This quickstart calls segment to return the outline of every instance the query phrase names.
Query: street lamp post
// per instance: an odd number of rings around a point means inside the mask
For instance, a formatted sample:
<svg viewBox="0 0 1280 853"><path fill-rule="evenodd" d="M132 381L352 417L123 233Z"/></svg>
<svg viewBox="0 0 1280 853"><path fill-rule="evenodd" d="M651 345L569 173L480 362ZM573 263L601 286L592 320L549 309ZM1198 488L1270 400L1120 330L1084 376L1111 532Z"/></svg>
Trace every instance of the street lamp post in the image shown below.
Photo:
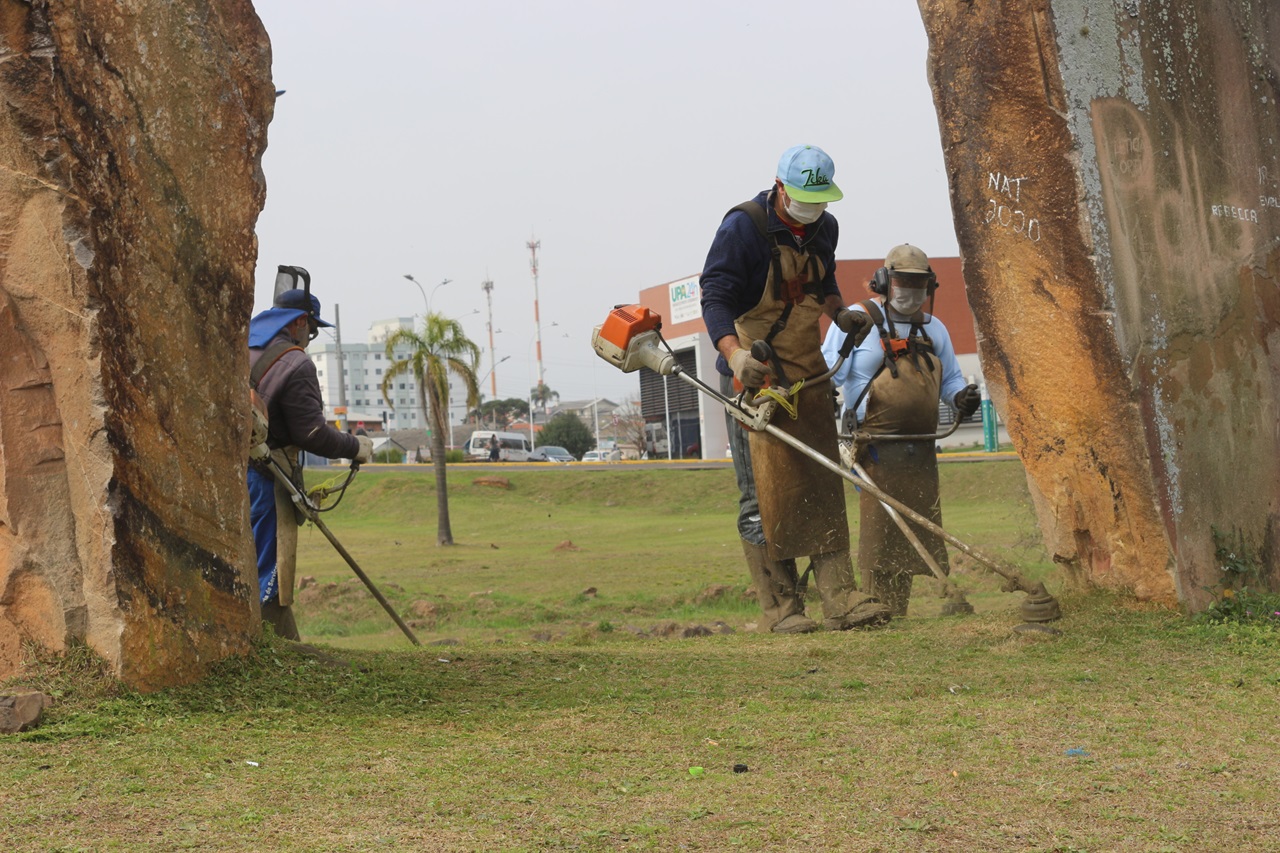
<svg viewBox="0 0 1280 853"><path fill-rule="evenodd" d="M429 297L421 284L412 274L404 274L403 277L416 285L422 294L424 301L424 324L431 311L430 304L436 290L450 283L452 280L445 278L433 288ZM423 410L423 428L428 431L430 427L427 410L424 405ZM452 445L452 426L448 410L448 402L446 399L446 419L449 423L450 429L450 445ZM424 386L422 399L426 400L426 390ZM425 376L420 380L425 382Z"/></svg>
<svg viewBox="0 0 1280 853"><path fill-rule="evenodd" d="M421 293L424 301L424 311L429 314L429 301L426 293L421 284L410 274L405 274L403 277L417 286ZM424 386L422 399L424 402L422 406L422 416L423 422L421 427L425 430L429 430L427 410L425 403L426 398Z"/></svg>
<svg viewBox="0 0 1280 853"><path fill-rule="evenodd" d="M405 274L403 277L415 284L423 295L426 314L431 314L430 304L436 290L452 282L452 280L445 278L433 288L429 298L421 283L416 280L411 274Z"/></svg>
<svg viewBox="0 0 1280 853"><path fill-rule="evenodd" d="M445 407L446 417L449 427L449 445L451 449L454 444L454 432L452 420L452 412L451 387L446 370L445 379L445 386L446 394ZM480 313L479 309L477 308L456 317L448 318L451 321L456 322L467 316L475 315ZM446 279L442 284L436 287L442 286L450 281Z"/></svg>
<svg viewBox="0 0 1280 853"><path fill-rule="evenodd" d="M430 302L434 297L435 292L440 288L450 283L453 280L445 278L438 284L433 288L430 299L428 301L428 313L430 313Z"/></svg>
<svg viewBox="0 0 1280 853"><path fill-rule="evenodd" d="M429 312L429 305L427 296L425 290L419 282L410 274L405 274L403 277L416 285L421 292L424 303L424 312Z"/></svg>

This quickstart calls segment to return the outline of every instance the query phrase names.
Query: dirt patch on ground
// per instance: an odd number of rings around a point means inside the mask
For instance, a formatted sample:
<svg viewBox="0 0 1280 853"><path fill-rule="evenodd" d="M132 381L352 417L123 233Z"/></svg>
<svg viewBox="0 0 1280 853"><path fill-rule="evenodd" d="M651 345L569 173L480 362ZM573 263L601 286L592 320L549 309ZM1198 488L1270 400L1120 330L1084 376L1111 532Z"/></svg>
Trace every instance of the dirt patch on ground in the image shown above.
<svg viewBox="0 0 1280 853"><path fill-rule="evenodd" d="M504 477L490 476L478 477L471 482L473 486L497 488L508 490L512 488L510 480Z"/></svg>

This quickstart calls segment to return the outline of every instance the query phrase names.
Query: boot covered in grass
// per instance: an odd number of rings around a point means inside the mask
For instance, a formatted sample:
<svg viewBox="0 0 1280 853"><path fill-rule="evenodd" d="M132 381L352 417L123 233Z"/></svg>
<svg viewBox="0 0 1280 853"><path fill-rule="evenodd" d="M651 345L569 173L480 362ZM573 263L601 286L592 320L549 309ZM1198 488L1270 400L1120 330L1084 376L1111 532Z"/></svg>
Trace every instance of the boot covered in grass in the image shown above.
<svg viewBox="0 0 1280 853"><path fill-rule="evenodd" d="M744 553L762 611L761 628L776 633L808 633L817 629L817 623L805 616L803 602L797 592L797 572L794 560L773 561L768 557L766 545L757 545L742 539Z"/></svg>
<svg viewBox="0 0 1280 853"><path fill-rule="evenodd" d="M816 586L822 601L825 627L831 630L847 630L853 628L878 627L887 623L892 616L890 608L873 596L858 591L854 578L849 550L843 550L811 556L811 566Z"/></svg>

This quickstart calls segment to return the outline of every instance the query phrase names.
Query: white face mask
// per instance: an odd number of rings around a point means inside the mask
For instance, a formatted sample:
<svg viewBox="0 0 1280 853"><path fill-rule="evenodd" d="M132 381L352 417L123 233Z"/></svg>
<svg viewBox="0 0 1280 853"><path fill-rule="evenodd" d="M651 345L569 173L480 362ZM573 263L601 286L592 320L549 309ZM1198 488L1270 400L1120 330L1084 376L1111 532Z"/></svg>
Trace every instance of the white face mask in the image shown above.
<svg viewBox="0 0 1280 853"><path fill-rule="evenodd" d="M902 316L909 317L921 309L927 300L928 288L913 288L903 287L895 284L891 288L891 293L889 301L889 305Z"/></svg>
<svg viewBox="0 0 1280 853"><path fill-rule="evenodd" d="M827 202L817 203L807 203L794 200L788 196L786 208L787 214L791 219L802 224L810 224L816 221L827 207Z"/></svg>

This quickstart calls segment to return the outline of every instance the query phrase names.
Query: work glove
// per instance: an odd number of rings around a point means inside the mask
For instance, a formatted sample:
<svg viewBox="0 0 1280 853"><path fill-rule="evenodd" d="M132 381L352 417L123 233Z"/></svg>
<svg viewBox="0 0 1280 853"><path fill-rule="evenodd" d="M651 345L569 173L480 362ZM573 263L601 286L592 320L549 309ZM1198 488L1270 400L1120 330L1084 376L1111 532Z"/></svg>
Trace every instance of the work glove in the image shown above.
<svg viewBox="0 0 1280 853"><path fill-rule="evenodd" d="M955 394L954 404L960 418L966 418L976 412L980 404L980 395L976 385L970 384Z"/></svg>
<svg viewBox="0 0 1280 853"><path fill-rule="evenodd" d="M740 348L732 353L728 360L729 365L735 378L746 388L760 388L764 386L770 374L767 366L751 356L750 352L744 348Z"/></svg>
<svg viewBox="0 0 1280 853"><path fill-rule="evenodd" d="M356 463L363 464L371 462L373 454L373 446L371 438L367 436L356 436L359 443L359 449L353 460Z"/></svg>
<svg viewBox="0 0 1280 853"><path fill-rule="evenodd" d="M872 324L869 316L865 312L857 311L842 307L835 316L834 321L838 328L847 334L853 336L854 346L859 346L867 336L870 331Z"/></svg>

